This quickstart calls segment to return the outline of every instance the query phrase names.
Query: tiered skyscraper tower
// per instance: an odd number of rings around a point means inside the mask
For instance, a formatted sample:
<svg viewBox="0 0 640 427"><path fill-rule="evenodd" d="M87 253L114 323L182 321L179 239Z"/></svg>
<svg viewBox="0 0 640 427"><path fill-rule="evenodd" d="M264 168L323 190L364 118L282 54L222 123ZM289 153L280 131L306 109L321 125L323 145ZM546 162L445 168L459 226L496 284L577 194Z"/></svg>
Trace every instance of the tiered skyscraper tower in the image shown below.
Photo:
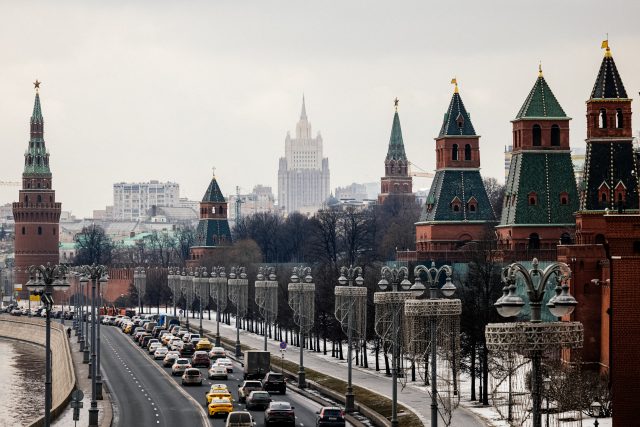
<svg viewBox="0 0 640 427"><path fill-rule="evenodd" d="M13 214L15 222L15 264L17 269L16 282L23 285L22 297L26 297L27 291L24 286L28 280L28 276L25 270L29 265L57 264L59 260L59 222L61 211L61 203L55 201L55 192L52 188L52 175L49 163L49 153L45 145L44 134L44 125L39 94L40 81L34 82L36 93L33 111L30 122L30 140L24 156L24 170L22 176L22 188L19 192L19 201L13 203Z"/></svg>
<svg viewBox="0 0 640 427"><path fill-rule="evenodd" d="M319 131L315 139L311 135L311 125L307 118L305 102L303 95L301 115L296 127L296 135L293 139L288 132L285 141L285 157L280 158L278 176L278 203L281 210L286 213L296 212L312 213L320 209L330 194L330 176L328 159L323 157L323 141Z"/></svg>

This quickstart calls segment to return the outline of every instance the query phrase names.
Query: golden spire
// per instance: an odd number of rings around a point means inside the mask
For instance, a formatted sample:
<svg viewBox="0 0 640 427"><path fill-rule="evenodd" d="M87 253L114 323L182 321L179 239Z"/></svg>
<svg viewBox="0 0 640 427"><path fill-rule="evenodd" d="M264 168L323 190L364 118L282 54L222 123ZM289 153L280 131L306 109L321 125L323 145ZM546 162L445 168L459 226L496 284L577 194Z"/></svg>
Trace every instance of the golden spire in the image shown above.
<svg viewBox="0 0 640 427"><path fill-rule="evenodd" d="M40 84L43 82L41 82L36 79L36 80L37 81L33 82L35 90L37 91L35 92L39 92L39 90Z"/></svg>
<svg viewBox="0 0 640 427"><path fill-rule="evenodd" d="M611 57L611 51L609 45L608 37L608 33L607 32L606 39L602 41L601 46L602 49L605 49L604 57Z"/></svg>
<svg viewBox="0 0 640 427"><path fill-rule="evenodd" d="M394 100L394 105L396 113L398 110L399 99L396 97Z"/></svg>
<svg viewBox="0 0 640 427"><path fill-rule="evenodd" d="M457 77L455 77L451 80L451 84L454 84L454 93L459 93L457 79Z"/></svg>
<svg viewBox="0 0 640 427"><path fill-rule="evenodd" d="M543 73L542 69L541 60L539 63L539 67L538 71L539 71L538 77L541 78L543 77Z"/></svg>

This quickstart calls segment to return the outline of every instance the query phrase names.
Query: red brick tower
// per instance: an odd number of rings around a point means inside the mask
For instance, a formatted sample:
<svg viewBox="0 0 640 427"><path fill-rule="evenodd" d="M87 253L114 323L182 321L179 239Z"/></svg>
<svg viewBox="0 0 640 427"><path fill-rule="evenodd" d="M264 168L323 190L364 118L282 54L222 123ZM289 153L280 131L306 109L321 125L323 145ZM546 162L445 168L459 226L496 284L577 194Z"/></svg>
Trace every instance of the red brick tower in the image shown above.
<svg viewBox="0 0 640 427"><path fill-rule="evenodd" d="M390 196L401 196L410 199L414 203L415 197L412 191L412 178L408 173L409 164L405 152L399 117L397 109L398 105L398 100L396 97L395 104L396 111L394 115L387 155L385 159L385 176L381 178L381 192L378 197L378 203L383 204L386 198Z"/></svg>
<svg viewBox="0 0 640 427"><path fill-rule="evenodd" d="M30 139L28 147L25 153L25 161L22 179L22 188L19 192L19 201L13 203L13 214L15 222L15 264L17 269L16 282L23 285L22 297L27 297L27 291L24 286L28 280L28 276L25 271L26 267L36 264L57 264L59 260L59 220L61 212L61 203L55 202L55 192L52 188L52 176L49 165L49 153L46 148L44 138L44 122L41 110L39 91L40 82L34 82L36 91L34 107L30 122Z"/></svg>

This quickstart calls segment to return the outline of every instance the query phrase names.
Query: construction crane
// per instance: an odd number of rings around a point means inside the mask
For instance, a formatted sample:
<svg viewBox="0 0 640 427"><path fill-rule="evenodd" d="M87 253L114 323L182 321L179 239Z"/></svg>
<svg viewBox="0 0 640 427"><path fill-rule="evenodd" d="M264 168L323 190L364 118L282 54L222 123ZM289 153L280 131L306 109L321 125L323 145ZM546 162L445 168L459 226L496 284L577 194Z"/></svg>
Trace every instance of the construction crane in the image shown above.
<svg viewBox="0 0 640 427"><path fill-rule="evenodd" d="M409 161L409 167L410 165L409 171L409 175L412 176L416 177L433 178L434 174L426 171L415 164ZM413 170L413 166L414 167L420 170L422 172L415 171Z"/></svg>
<svg viewBox="0 0 640 427"><path fill-rule="evenodd" d="M20 182L14 181L0 181L0 186L20 186L21 184Z"/></svg>
<svg viewBox="0 0 640 427"><path fill-rule="evenodd" d="M240 220L241 216L241 204L245 202L241 200L240 195L240 189L242 189L238 186L236 186L236 191L235 212L235 217L236 223Z"/></svg>

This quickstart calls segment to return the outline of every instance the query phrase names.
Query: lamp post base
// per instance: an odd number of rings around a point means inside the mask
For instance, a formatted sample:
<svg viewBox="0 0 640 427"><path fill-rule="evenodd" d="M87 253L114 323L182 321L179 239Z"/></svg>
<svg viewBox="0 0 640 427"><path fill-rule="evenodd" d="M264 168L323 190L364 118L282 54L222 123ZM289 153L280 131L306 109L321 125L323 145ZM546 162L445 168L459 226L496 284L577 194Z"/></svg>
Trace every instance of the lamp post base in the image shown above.
<svg viewBox="0 0 640 427"><path fill-rule="evenodd" d="M395 420L391 420L391 427L398 427L399 425L399 423L397 419Z"/></svg>
<svg viewBox="0 0 640 427"><path fill-rule="evenodd" d="M88 348L84 348L83 351L83 364L88 364L90 360L89 359L89 352Z"/></svg>
<svg viewBox="0 0 640 427"><path fill-rule="evenodd" d="M346 394L345 395L345 411L346 413L350 413L354 412L355 408L355 398L354 394L352 390L347 390Z"/></svg>
<svg viewBox="0 0 640 427"><path fill-rule="evenodd" d="M97 407L97 403L92 401L92 405L88 411L89 413L89 427L97 427L98 425L98 415L99 411Z"/></svg>

